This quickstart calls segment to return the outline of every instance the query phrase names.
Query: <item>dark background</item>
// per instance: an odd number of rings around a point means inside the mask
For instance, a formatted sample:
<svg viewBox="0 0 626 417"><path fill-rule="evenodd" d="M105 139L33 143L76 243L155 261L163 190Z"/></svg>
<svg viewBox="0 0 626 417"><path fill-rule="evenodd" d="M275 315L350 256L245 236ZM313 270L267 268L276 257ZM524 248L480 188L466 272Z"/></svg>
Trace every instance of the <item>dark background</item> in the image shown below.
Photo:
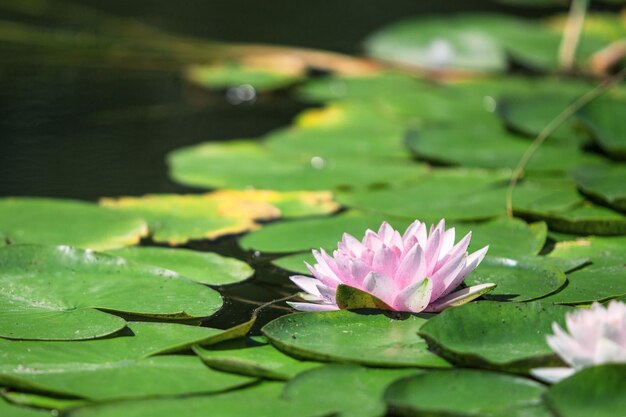
<svg viewBox="0 0 626 417"><path fill-rule="evenodd" d="M253 105L229 105L220 94L206 94L186 84L178 71L158 67L141 69L104 65L96 59L81 65L64 64L72 50L58 50L59 62L39 60L30 49L0 41L0 196L15 195L50 196L89 199L116 195L190 191L168 180L163 156L171 149L203 141L259 136L272 129L289 123L292 117L306 106L285 94L262 98ZM370 33L386 24L414 15L471 11L501 11L530 16L547 15L562 9L524 9L508 7L487 1L457 1L427 2L412 0L338 0L322 2L276 0L269 2L246 0L184 0L177 2L169 0L83 0L75 2L120 16L126 16L177 34L226 41L269 43L319 48L348 53L359 53L360 42ZM98 34L90 25L30 17L0 8L0 19L65 29L90 34Z"/></svg>

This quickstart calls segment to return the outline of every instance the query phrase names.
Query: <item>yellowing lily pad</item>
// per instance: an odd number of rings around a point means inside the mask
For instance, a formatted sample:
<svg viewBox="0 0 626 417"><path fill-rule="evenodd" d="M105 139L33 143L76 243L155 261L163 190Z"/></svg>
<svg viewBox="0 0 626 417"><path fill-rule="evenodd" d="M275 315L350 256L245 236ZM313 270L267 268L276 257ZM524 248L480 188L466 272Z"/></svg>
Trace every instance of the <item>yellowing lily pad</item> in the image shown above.
<svg viewBox="0 0 626 417"><path fill-rule="evenodd" d="M0 245L6 244L7 240L14 243L63 244L97 250L104 250L136 244L141 238L147 234L147 225L140 217L127 213L122 213L82 201L41 198L0 198L0 229L4 236Z"/></svg>
<svg viewBox="0 0 626 417"><path fill-rule="evenodd" d="M391 160L364 158L329 158L311 157L306 155L298 156L271 151L254 141L236 141L225 143L207 143L177 150L168 155L171 177L182 184L206 188L227 187L239 189L251 188L272 189L283 191L302 190L330 190L338 188L360 187L406 181L420 177L425 172L425 167L408 161L402 162Z"/></svg>
<svg viewBox="0 0 626 417"><path fill-rule="evenodd" d="M327 192L294 192L280 193L272 191L256 190L243 191L225 190L201 195L175 195L171 194L151 195L140 197L123 197L116 199L103 199L100 204L145 218L148 223L153 240L173 245L182 244L192 239L214 239L223 235L240 233L259 228L257 220L270 220L281 216L294 217L329 213L337 209L338 205L332 201L332 195Z"/></svg>
<svg viewBox="0 0 626 417"><path fill-rule="evenodd" d="M3 271L0 280L0 313L4 318L0 324L0 337L15 339L59 340L76 340L97 338L111 334L125 327L126 321L105 311L174 319L211 316L223 305L220 295L214 290L177 275L173 272L147 266L126 264L124 259L62 246L11 245L0 249L0 267Z"/></svg>

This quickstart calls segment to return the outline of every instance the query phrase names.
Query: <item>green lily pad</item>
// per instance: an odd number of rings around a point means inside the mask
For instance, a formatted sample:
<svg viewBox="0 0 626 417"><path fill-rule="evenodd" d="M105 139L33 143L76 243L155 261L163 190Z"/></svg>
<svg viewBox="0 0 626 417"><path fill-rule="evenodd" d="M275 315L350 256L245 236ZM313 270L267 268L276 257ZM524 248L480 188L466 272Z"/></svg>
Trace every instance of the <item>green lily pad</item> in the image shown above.
<svg viewBox="0 0 626 417"><path fill-rule="evenodd" d="M515 168L530 145L528 141L521 137L507 132L499 126L492 126L481 123L469 124L465 123L446 127L430 128L424 129L412 136L408 142L410 149L420 158L435 162L469 167L486 168ZM545 143L535 154L527 167L527 172L566 172L576 166L588 164L601 163L602 159L594 155L581 152L574 147L565 147Z"/></svg>
<svg viewBox="0 0 626 417"><path fill-rule="evenodd" d="M626 266L623 261L621 265L599 266L593 265L570 273L567 277L567 285L559 292L544 299L546 301L562 304L587 304L596 301L602 301L626 295Z"/></svg>
<svg viewBox="0 0 626 417"><path fill-rule="evenodd" d="M60 246L11 245L0 249L0 266L3 272L0 278L0 313L5 319L0 325L0 337L16 339L63 340L76 340L100 337L116 332L126 326L126 321L105 311L175 319L210 316L220 308L222 303L219 293L212 289L193 282L170 271L139 265L128 264L121 258Z"/></svg>
<svg viewBox="0 0 626 417"><path fill-rule="evenodd" d="M136 244L141 238L147 234L147 226L141 218L127 213L121 213L86 202L67 200L39 198L21 198L0 198L0 229L14 243L63 244L97 250L103 250Z"/></svg>
<svg viewBox="0 0 626 417"><path fill-rule="evenodd" d="M322 417L328 414L324 411L316 412L316 410L303 410L300 404L284 400L280 398L283 387L283 383L271 382L265 382L247 389L238 390L210 396L205 395L128 401L108 402L92 405L72 411L68 416L75 417L117 417L122 415L126 417L168 417L179 414L188 417L206 417L208 412L215 416L226 417L257 416L261 417L291 417L296 415L306 417Z"/></svg>
<svg viewBox="0 0 626 417"><path fill-rule="evenodd" d="M383 314L373 312L361 314L344 310L331 312L317 313L300 313L283 316L267 324L262 330L272 344L282 351L300 358L320 361L347 362L373 366L394 367L448 367L447 362L427 350L426 344L416 333L427 320L424 315L409 315L400 320L393 319Z"/></svg>
<svg viewBox="0 0 626 417"><path fill-rule="evenodd" d="M418 373L420 371L405 369L378 369L366 368L353 365L343 365L333 364L305 372L297 376L288 383L283 392L283 398L299 404L305 409L325 409L339 417L377 417L385 415L386 405L382 398L384 390L391 382L404 377Z"/></svg>
<svg viewBox="0 0 626 417"><path fill-rule="evenodd" d="M339 284L336 290L336 294L335 294L337 306L341 309L352 310L365 309L392 310L394 309L378 298L366 292L356 288L341 284Z"/></svg>
<svg viewBox="0 0 626 417"><path fill-rule="evenodd" d="M256 90L261 92L274 90L286 87L297 82L302 79L304 74L298 71L281 70L278 66L274 68L268 68L258 67L237 63L223 63L225 64L205 65L196 65L188 67L185 73L185 78L189 81L200 86L210 89L226 89L232 87L236 87L245 84L250 85Z"/></svg>
<svg viewBox="0 0 626 417"><path fill-rule="evenodd" d="M497 373L466 369L456 369L448 371L433 371L423 373L396 381L388 387L385 393L385 398L393 412L405 416L467 416L490 415L514 407L534 405L539 402L544 389L541 384L525 378Z"/></svg>
<svg viewBox="0 0 626 417"><path fill-rule="evenodd" d="M252 383L253 379L208 369L196 356L168 355L130 361L110 362L96 365L92 364L76 363L57 365L24 365L8 370L4 366L0 373L0 381L4 385L22 389L97 400L107 400L129 398L191 394L213 393L235 388Z"/></svg>
<svg viewBox="0 0 626 417"><path fill-rule="evenodd" d="M243 237L239 242L242 248L248 250L258 250L262 252L277 253L282 253L300 251L316 248L334 249L344 233L348 233L360 238L364 235L367 229L378 230L383 221L388 220L395 228L403 230L410 225L410 221L404 220L386 219L384 215L364 213L356 211L349 211L333 217L306 219L296 221L280 222L266 226Z"/></svg>
<svg viewBox="0 0 626 417"><path fill-rule="evenodd" d="M435 222L442 218L451 221L467 221L484 220L503 214L506 190L500 182L506 177L506 173L489 171L460 169L436 170L413 185L405 185L398 189L392 188L377 190L366 190L337 194L337 200L344 205L352 208L412 219L416 218L428 222Z"/></svg>
<svg viewBox="0 0 626 417"><path fill-rule="evenodd" d="M626 364L606 364L585 369L551 387L547 392L545 398L550 407L562 417L612 417L622 415L626 407Z"/></svg>
<svg viewBox="0 0 626 417"><path fill-rule="evenodd" d="M194 352L210 367L221 371L256 377L279 380L288 380L300 373L313 368L321 366L321 364L311 361L301 361L285 354L269 344L258 344L250 345L244 342L236 340L232 342L215 345L207 349L198 346L194 347Z"/></svg>
<svg viewBox="0 0 626 417"><path fill-rule="evenodd" d="M494 283L498 286L483 297L487 299L502 301L526 301L538 298L554 292L563 286L566 281L565 273L540 257L529 257L517 259L487 256L481 263L479 267L465 279L465 283L470 286L488 283Z"/></svg>
<svg viewBox="0 0 626 417"><path fill-rule="evenodd" d="M447 309L432 319L420 329L419 334L427 340L430 346L447 359L459 365L504 370L510 372L523 373L534 367L560 363L547 343L545 339L551 332L552 323L556 322L563 326L565 314L573 309L564 306L560 306L537 302L521 303L503 303L484 301L471 303L458 307Z"/></svg>
<svg viewBox="0 0 626 417"><path fill-rule="evenodd" d="M612 265L624 265L626 262L626 237L602 237L593 236L585 238L557 242L552 252L549 253L549 257L565 259L587 258L595 265L609 266Z"/></svg>
<svg viewBox="0 0 626 417"><path fill-rule="evenodd" d="M298 128L292 127L272 132L265 137L265 146L270 150L280 153L296 154L298 158L304 155L325 159L329 158L362 157L375 159L396 158L402 160L410 159L410 155L404 147L405 131L404 126L391 125L369 126L364 127L353 125L324 128Z"/></svg>
<svg viewBox="0 0 626 417"><path fill-rule="evenodd" d="M578 114L579 119L588 128L598 145L607 153L612 156L623 160L626 159L626 123L623 117L623 109L626 105L626 100L604 95L594 100L583 108Z"/></svg>
<svg viewBox="0 0 626 417"><path fill-rule="evenodd" d="M573 177L582 191L590 196L603 202L618 210L626 212L626 184L624 180L626 177L626 167L614 165L615 166L591 167L581 167L573 172Z"/></svg>
<svg viewBox="0 0 626 417"><path fill-rule="evenodd" d="M0 415L9 417L43 417L50 416L50 413L47 411L24 407L12 404L0 397Z"/></svg>
<svg viewBox="0 0 626 417"><path fill-rule="evenodd" d="M293 155L273 152L253 141L234 141L226 143L207 143L177 150L168 155L170 174L175 181L192 186L213 188L218 187L245 188L249 187L282 190L328 190L340 187L359 187L405 181L418 178L424 173L425 167L408 161L404 162L377 160L366 158L312 158L305 155L297 157ZM371 169L374 163L377 169Z"/></svg>
<svg viewBox="0 0 626 417"><path fill-rule="evenodd" d="M210 285L225 285L243 281L253 275L254 270L247 264L234 258L224 257L214 253L206 253L182 249L175 249L155 247L130 247L107 252L130 261L170 270L197 282Z"/></svg>
<svg viewBox="0 0 626 417"><path fill-rule="evenodd" d="M86 405L89 401L82 399L75 399L61 398L37 394L13 391L7 391L2 393L2 396L12 404L41 409L42 408L46 409L61 410Z"/></svg>
<svg viewBox="0 0 626 417"><path fill-rule="evenodd" d="M0 339L0 371L9 370L22 366L37 364L42 365L60 366L66 364L99 364L111 362L130 361L165 353L184 351L193 345L207 345L220 342L229 338L242 336L227 331L203 327L166 323L138 322L129 322L127 328L113 337L92 340L76 341L31 341Z"/></svg>

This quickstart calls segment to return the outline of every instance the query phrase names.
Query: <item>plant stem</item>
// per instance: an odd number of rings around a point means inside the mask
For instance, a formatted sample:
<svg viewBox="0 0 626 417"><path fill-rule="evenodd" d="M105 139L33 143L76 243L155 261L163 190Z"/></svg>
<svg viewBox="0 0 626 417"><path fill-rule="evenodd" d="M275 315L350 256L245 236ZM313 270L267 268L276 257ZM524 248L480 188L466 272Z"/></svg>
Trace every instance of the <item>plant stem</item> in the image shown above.
<svg viewBox="0 0 626 417"><path fill-rule="evenodd" d="M554 131L571 117L578 111L586 105L609 90L612 86L624 79L626 75L626 67L613 76L606 79L567 107L558 115L542 130L529 147L524 154L512 174L507 191L506 200L506 211L508 217L513 217L513 194L515 187L523 175L525 168L539 148Z"/></svg>
<svg viewBox="0 0 626 417"><path fill-rule="evenodd" d="M570 9L565 26L559 49L559 61L561 69L567 72L572 71L575 65L576 52L580 39L587 11L589 0L572 0Z"/></svg>

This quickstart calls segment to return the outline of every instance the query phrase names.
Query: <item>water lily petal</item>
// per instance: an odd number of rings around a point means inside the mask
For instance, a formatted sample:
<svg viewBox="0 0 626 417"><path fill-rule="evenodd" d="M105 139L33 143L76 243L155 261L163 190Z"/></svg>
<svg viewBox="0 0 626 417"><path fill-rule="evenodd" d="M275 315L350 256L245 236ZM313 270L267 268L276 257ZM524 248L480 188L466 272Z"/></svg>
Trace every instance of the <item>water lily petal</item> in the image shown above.
<svg viewBox="0 0 626 417"><path fill-rule="evenodd" d="M548 383L553 384L562 380L570 376L575 372L573 368L559 367L561 368L535 368L530 371L531 375L538 379Z"/></svg>

